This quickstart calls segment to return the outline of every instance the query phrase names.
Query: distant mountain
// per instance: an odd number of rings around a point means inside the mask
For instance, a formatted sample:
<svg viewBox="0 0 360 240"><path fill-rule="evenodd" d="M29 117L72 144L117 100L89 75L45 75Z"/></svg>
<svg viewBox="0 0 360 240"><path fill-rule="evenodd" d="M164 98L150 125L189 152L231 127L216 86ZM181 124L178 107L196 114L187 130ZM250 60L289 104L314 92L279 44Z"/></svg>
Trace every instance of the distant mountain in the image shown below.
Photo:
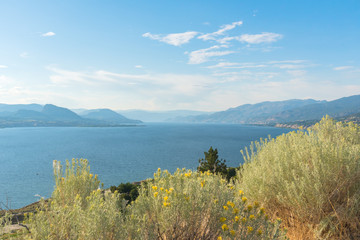
<svg viewBox="0 0 360 240"><path fill-rule="evenodd" d="M77 121L81 121L82 119L80 116L70 110L66 108L59 107L51 104L46 104L43 108L41 113L46 116L47 116L49 120L58 121L63 121L67 122L72 121L76 122Z"/></svg>
<svg viewBox="0 0 360 240"><path fill-rule="evenodd" d="M49 117L42 113L42 112L30 110L18 110L17 112L13 113L7 117L10 119L17 120L15 119L21 120L19 119L26 120L33 120L42 121L46 121L50 120Z"/></svg>
<svg viewBox="0 0 360 240"><path fill-rule="evenodd" d="M178 119L179 121L194 122L200 122L223 123L239 123L243 124L252 123L263 123L268 118L277 113L288 110L311 104L319 104L325 101L317 101L312 99L304 100L299 100L295 99L293 100L270 102L268 101L255 104L246 104L235 108L231 108L225 111L217 112L209 115L205 115L193 116Z"/></svg>
<svg viewBox="0 0 360 240"><path fill-rule="evenodd" d="M256 104L250 104L242 105L238 107L229 109L225 111L218 112L208 115L190 116L176 119L179 121L190 122L232 123L251 124L263 124L274 125L277 123L290 123L298 121L313 121L320 120L323 116L328 115L333 118L337 118L353 114L360 113L360 95L353 95L355 96L346 97L332 101L317 101L312 99L306 100L292 100L272 102L264 102Z"/></svg>
<svg viewBox="0 0 360 240"><path fill-rule="evenodd" d="M135 110L119 110L117 112L123 115L128 118L137 119L139 119L144 122L176 122L180 119L187 116L191 116L203 114L210 114L209 112L199 111L183 110L161 111L155 111Z"/></svg>
<svg viewBox="0 0 360 240"><path fill-rule="evenodd" d="M47 104L39 109L37 106L21 105L7 107L6 104L2 104L2 109L6 111L0 111L0 127L22 127L45 126L104 126L102 127L111 126L117 126L142 123L141 121L128 119L108 109L95 110L89 114L88 118L81 117L69 109L56 106L51 104ZM37 110L30 110L35 109Z"/></svg>
<svg viewBox="0 0 360 240"><path fill-rule="evenodd" d="M355 96L346 97L331 101L327 102L323 102L320 104L311 104L297 108L295 108L285 111L280 112L266 119L266 122L271 122L282 123L303 120L317 120L322 118L323 116L328 115L334 118L342 117L360 112L360 95L353 95Z"/></svg>
<svg viewBox="0 0 360 240"><path fill-rule="evenodd" d="M83 118L104 121L111 123L119 123L117 124L126 123L138 123L142 122L138 120L129 119L118 113L109 109L97 109L93 110L83 111L83 113L81 115Z"/></svg>
<svg viewBox="0 0 360 240"><path fill-rule="evenodd" d="M36 104L0 104L0 112L15 112L19 110L27 110L38 111L38 112L42 111L43 107L42 105Z"/></svg>
<svg viewBox="0 0 360 240"><path fill-rule="evenodd" d="M359 113L347 115L347 116L337 118L337 120L347 122L353 122L359 124L360 124L360 111Z"/></svg>

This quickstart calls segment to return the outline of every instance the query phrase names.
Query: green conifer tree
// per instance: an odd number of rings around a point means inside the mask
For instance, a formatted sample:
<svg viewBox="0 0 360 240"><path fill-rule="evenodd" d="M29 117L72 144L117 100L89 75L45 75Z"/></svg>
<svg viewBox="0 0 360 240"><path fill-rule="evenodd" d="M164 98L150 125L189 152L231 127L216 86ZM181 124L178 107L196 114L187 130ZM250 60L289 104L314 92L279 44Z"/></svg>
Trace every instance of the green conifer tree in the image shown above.
<svg viewBox="0 0 360 240"><path fill-rule="evenodd" d="M209 152L204 152L205 158L206 159L199 159L199 165L197 169L199 171L204 172L209 171L213 173L219 173L223 175L225 175L227 172L227 167L225 163L227 161L223 159L219 160L218 153L218 151L215 147L215 151L211 146L209 150L207 151Z"/></svg>

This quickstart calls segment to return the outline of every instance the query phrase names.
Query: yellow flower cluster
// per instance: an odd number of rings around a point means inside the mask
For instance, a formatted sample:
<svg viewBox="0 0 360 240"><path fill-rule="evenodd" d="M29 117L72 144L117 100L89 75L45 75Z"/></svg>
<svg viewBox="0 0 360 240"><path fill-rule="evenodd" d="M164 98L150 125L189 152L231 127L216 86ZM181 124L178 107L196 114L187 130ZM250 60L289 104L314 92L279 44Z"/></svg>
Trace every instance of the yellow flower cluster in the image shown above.
<svg viewBox="0 0 360 240"><path fill-rule="evenodd" d="M233 209L235 206L235 204L233 202L229 201L227 201L227 205L232 207Z"/></svg>
<svg viewBox="0 0 360 240"><path fill-rule="evenodd" d="M229 226L228 228L227 224L223 224L222 226L222 230L225 231L229 230Z"/></svg>
<svg viewBox="0 0 360 240"><path fill-rule="evenodd" d="M204 179L202 182L201 180L201 184L200 182L202 189L205 185L205 181L206 182Z"/></svg>
<svg viewBox="0 0 360 240"><path fill-rule="evenodd" d="M264 216L265 212L264 208L260 206L260 203L256 201L252 204L248 204L248 199L244 196L244 192L242 190L238 190L239 202L239 206L236 206L235 202L229 201L221 207L226 211L232 208L232 213L234 217L228 218L229 212L224 214L227 215L220 218L222 231L222 235L217 239L221 239L225 236L230 238L228 239L233 239L237 233L242 234L247 234L250 236L254 236L253 233L260 237L263 233L262 222L269 219L267 215ZM278 220L279 223L282 220Z"/></svg>

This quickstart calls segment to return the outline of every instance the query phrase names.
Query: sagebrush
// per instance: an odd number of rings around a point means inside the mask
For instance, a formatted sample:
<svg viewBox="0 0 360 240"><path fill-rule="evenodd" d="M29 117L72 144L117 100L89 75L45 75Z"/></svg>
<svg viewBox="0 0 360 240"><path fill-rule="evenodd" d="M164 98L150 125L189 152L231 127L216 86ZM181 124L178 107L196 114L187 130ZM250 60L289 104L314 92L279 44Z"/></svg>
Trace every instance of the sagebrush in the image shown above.
<svg viewBox="0 0 360 240"><path fill-rule="evenodd" d="M284 219L289 227L293 226L295 231L299 231L299 224L308 232L306 236L318 239L324 238L345 239L356 239L360 230L359 220L360 216L360 128L357 124L337 122L326 116L319 123L307 130L300 130L281 135L274 139L265 139L255 143L243 153L245 159L240 184L251 199L261 200L270 211Z"/></svg>

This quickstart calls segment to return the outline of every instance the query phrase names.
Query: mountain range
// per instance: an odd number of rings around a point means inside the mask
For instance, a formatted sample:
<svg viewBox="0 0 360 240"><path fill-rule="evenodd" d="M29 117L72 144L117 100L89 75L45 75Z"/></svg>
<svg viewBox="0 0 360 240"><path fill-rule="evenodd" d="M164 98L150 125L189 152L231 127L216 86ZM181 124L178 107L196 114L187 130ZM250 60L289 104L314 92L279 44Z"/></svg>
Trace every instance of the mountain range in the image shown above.
<svg viewBox="0 0 360 240"><path fill-rule="evenodd" d="M255 104L247 104L239 106L235 108L231 108L225 111L216 112L212 114L194 116L180 117L172 120L174 121L183 122L191 122L224 123L256 124L265 125L273 125L281 123L286 123L298 121L319 120L324 116L327 115L334 118L341 118L346 119L345 117L354 114L360 113L360 95L353 95L355 96L346 97L331 101L319 101L311 99L305 100L291 100L271 102L263 102Z"/></svg>
<svg viewBox="0 0 360 240"><path fill-rule="evenodd" d="M81 116L66 108L59 107L51 104L47 104L43 106L38 104L17 104L13 105L5 104L0 104L0 127L20 127L43 126L114 126L138 124L142 121L129 119L109 109L103 109L89 110L88 112Z"/></svg>
<svg viewBox="0 0 360 240"><path fill-rule="evenodd" d="M138 119L145 122L169 122L178 121L178 119L191 116L195 116L205 114L211 114L212 112L197 111L185 110L180 110L160 111L156 111L136 110L118 110L117 112L129 118Z"/></svg>
<svg viewBox="0 0 360 240"><path fill-rule="evenodd" d="M202 123L218 123L249 124L278 126L282 127L297 126L306 126L311 125L319 120L326 115L342 121L349 121L360 122L360 95L355 95L330 101L309 99L305 100L294 99L282 101L264 102L253 104L247 104L221 111L212 113L206 112L185 110L163 111L155 111L133 110L114 111L109 109L80 109L72 110L60 107L50 104L43 105L35 104L0 104L0 127L19 127L42 126L110 126L135 125L143 122L179 122ZM139 119L141 120L133 120L133 118Z"/></svg>

